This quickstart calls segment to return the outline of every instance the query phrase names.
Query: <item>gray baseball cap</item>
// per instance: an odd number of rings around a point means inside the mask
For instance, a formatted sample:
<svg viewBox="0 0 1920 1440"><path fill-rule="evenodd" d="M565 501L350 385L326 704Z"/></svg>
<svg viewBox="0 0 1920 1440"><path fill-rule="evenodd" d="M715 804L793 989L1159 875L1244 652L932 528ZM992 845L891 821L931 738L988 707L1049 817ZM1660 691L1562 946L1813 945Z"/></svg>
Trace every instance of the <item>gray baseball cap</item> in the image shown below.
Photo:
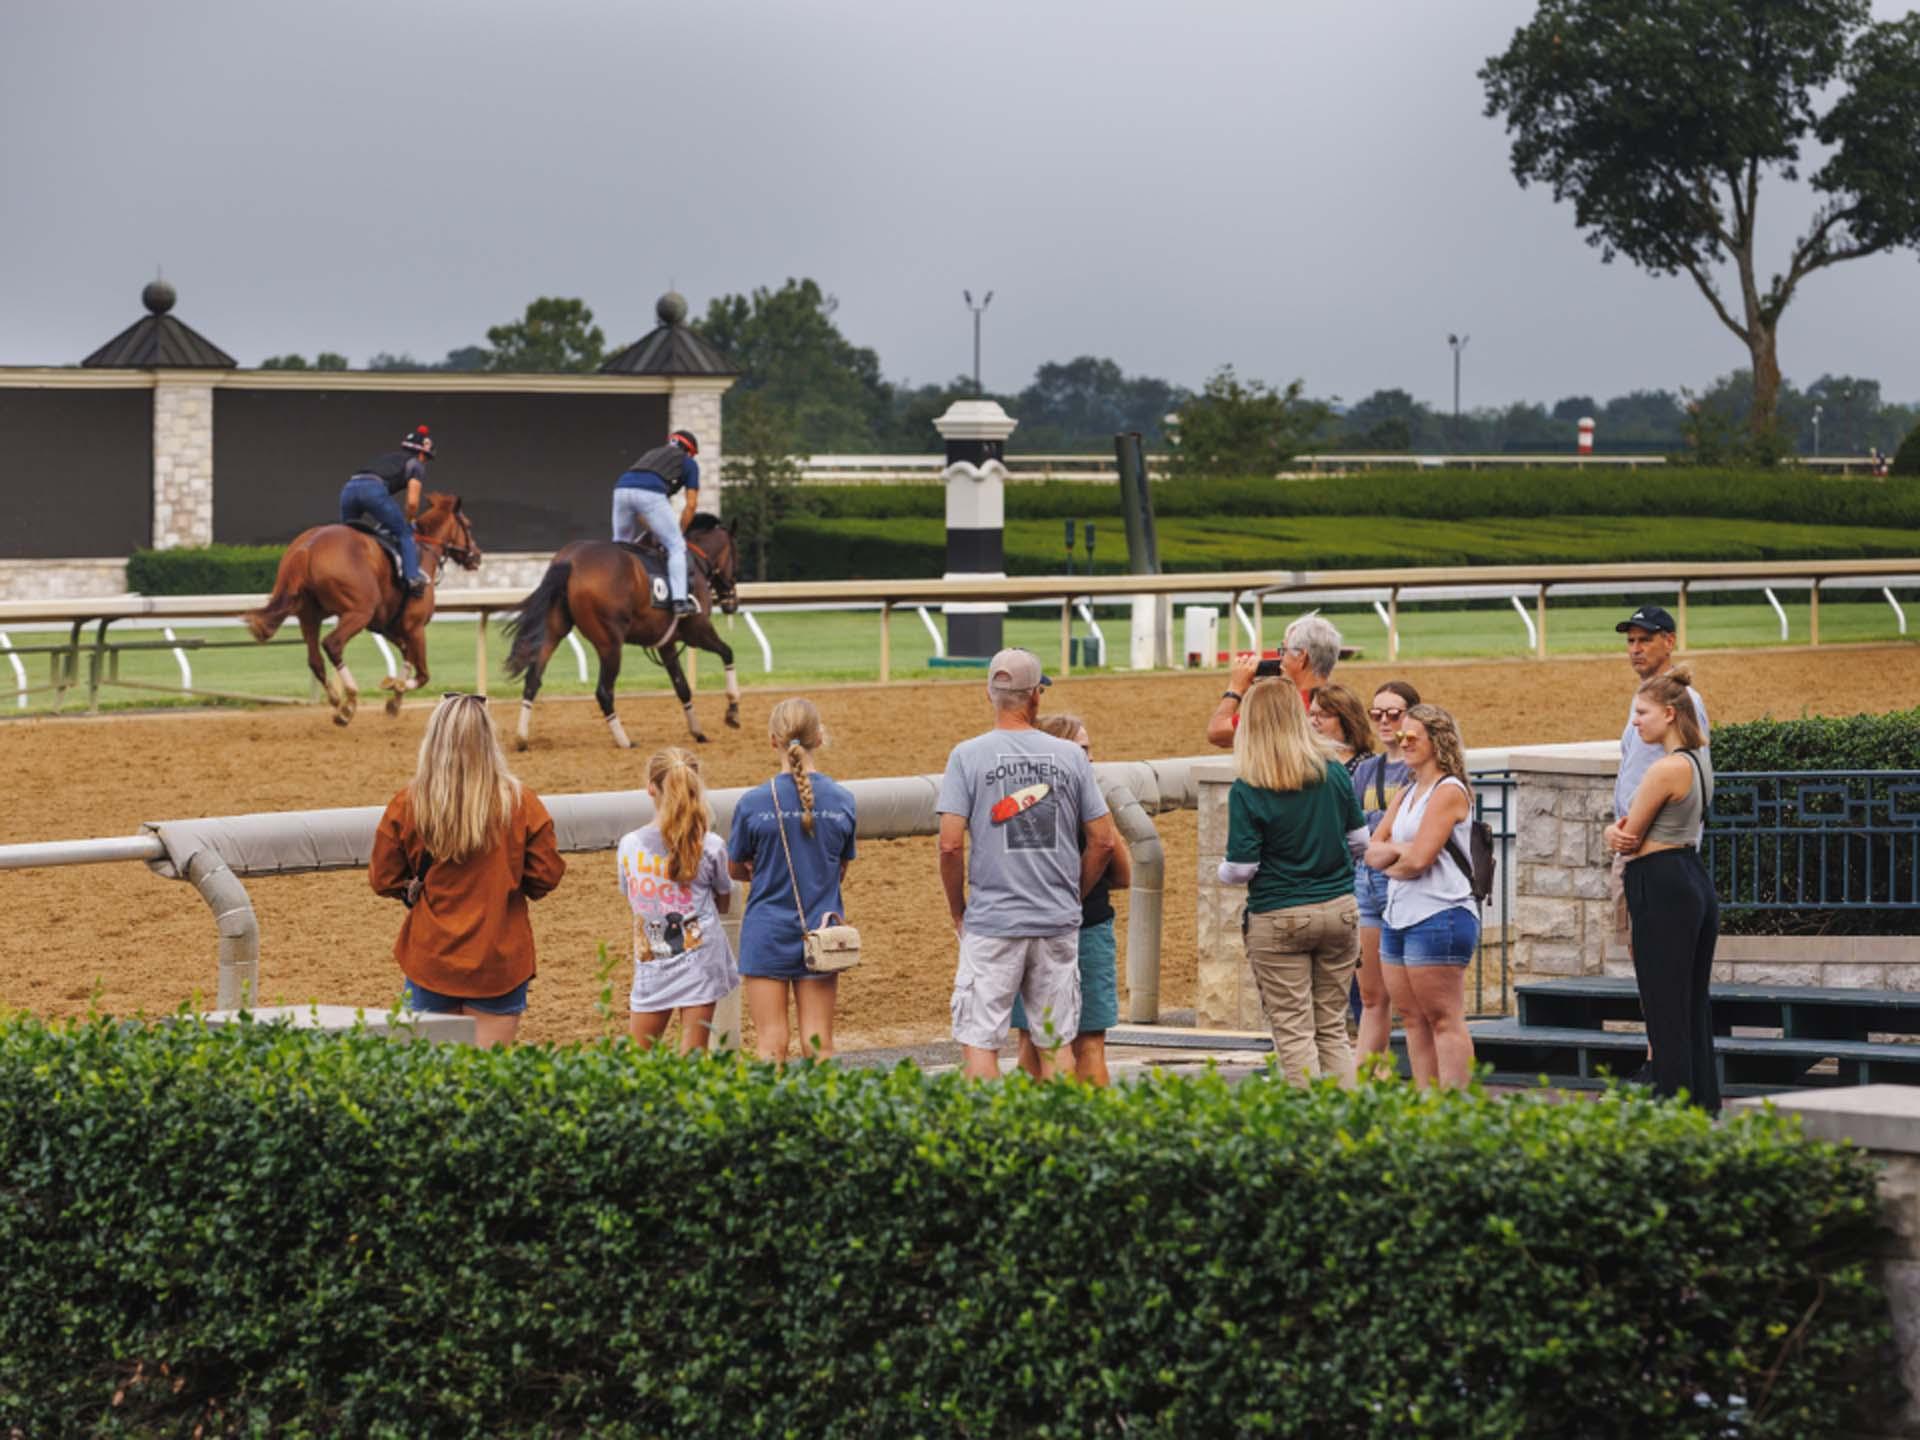
<svg viewBox="0 0 1920 1440"><path fill-rule="evenodd" d="M1050 678L1044 674L1040 661L1030 650L1017 647L1010 647L997 652L990 662L988 687L991 692L1012 694L1032 690L1052 684Z"/></svg>

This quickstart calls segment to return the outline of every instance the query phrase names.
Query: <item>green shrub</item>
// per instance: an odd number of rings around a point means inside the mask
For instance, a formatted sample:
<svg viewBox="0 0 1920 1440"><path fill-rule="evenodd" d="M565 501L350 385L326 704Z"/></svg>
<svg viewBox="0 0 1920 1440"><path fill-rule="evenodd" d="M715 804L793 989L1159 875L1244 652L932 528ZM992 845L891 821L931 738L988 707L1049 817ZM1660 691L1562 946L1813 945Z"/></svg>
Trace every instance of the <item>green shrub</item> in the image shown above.
<svg viewBox="0 0 1920 1440"><path fill-rule="evenodd" d="M1873 1278L1875 1179L1859 1152L1800 1140L1787 1118L1752 1114L1727 1122L1627 1094L1593 1105L1417 1091L1399 1084L1297 1092L1273 1080L1159 1079L1110 1091L885 1072L640 1056L625 1043L488 1052L258 1027L128 1026L104 1020L60 1031L15 1021L0 1038L0 1425L24 1435L123 1434L677 1436L1003 1436L1832 1435L1890 1386L1884 1297Z"/></svg>
<svg viewBox="0 0 1920 1440"><path fill-rule="evenodd" d="M1711 737L1715 771L1920 770L1920 708L1884 714L1862 714L1838 717L1812 716L1788 720L1767 719L1716 726Z"/></svg>
<svg viewBox="0 0 1920 1440"><path fill-rule="evenodd" d="M1920 425L1916 425L1908 434L1897 449L1891 463L1889 473L1893 476L1907 478L1920 477Z"/></svg>
<svg viewBox="0 0 1920 1440"><path fill-rule="evenodd" d="M272 590L283 547L211 545L160 550L138 550L128 559L127 582L130 592L148 595L202 595L262 593Z"/></svg>
<svg viewBox="0 0 1920 1440"><path fill-rule="evenodd" d="M1672 516L1920 529L1920 487L1788 470L1737 471L1685 469L1592 472L1563 469L1463 471L1411 469L1293 480L1241 478L1154 482L1155 517L1295 516L1326 515L1448 520L1489 517ZM808 487L824 518L943 517L945 492L939 484ZM1064 480L1007 485L1007 519L1120 518L1120 495L1116 484Z"/></svg>

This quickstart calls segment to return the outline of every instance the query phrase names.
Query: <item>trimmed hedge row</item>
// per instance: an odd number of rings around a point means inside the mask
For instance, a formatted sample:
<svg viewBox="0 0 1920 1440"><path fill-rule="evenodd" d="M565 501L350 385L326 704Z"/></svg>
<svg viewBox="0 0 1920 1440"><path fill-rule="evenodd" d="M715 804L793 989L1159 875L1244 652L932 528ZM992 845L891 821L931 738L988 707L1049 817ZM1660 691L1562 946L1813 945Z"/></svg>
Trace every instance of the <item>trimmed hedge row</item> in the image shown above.
<svg viewBox="0 0 1920 1440"><path fill-rule="evenodd" d="M284 547L216 545L137 551L128 559L127 585L130 592L149 595L215 595L271 592Z"/></svg>
<svg viewBox="0 0 1920 1440"><path fill-rule="evenodd" d="M1360 515L1431 519L1581 515L1714 517L1920 529L1920 486L1899 481L1823 477L1803 472L1662 469L1655 471L1593 473L1566 469L1451 471L1410 469L1299 480L1240 478L1153 483L1156 518L1187 516ZM939 484L808 487L818 515L829 518L942 517L945 491ZM1008 519L1119 518L1120 489L1112 483L1049 481L1006 486Z"/></svg>
<svg viewBox="0 0 1920 1440"><path fill-rule="evenodd" d="M488 1052L260 1027L126 1026L102 1020L60 1031L16 1020L0 1037L0 1424L25 1434L522 1435L675 1436L1717 1435L1830 1436L1890 1386L1884 1297L1873 1279L1874 1177L1859 1153L1800 1140L1786 1118L1752 1114L1718 1127L1696 1112L1624 1093L1592 1105L1416 1091L1396 1083L1298 1092L1274 1080L1162 1079L1110 1091L870 1071L642 1056L626 1043Z"/></svg>
<svg viewBox="0 0 1920 1440"><path fill-rule="evenodd" d="M1788 720L1767 719L1716 726L1711 739L1715 771L1920 770L1920 708L1896 712L1835 717L1809 716ZM1706 677L1708 706L1711 711L1710 677Z"/></svg>
<svg viewBox="0 0 1920 1440"><path fill-rule="evenodd" d="M1354 515L1172 517L1157 523L1162 565L1174 573L1250 569L1333 569L1432 565L1612 562L1897 556L1920 552L1920 531L1703 518L1679 527L1659 517L1570 516L1467 520L1393 519ZM771 579L938 578L946 569L944 519L914 516L884 518L807 515L781 521L769 551ZM1057 520L1009 519L1004 532L1006 567L1010 574L1059 574L1064 568L1064 528ZM1102 573L1124 572L1127 548L1121 523L1114 519L1098 524L1097 562ZM1076 552L1076 565L1084 565L1084 548Z"/></svg>

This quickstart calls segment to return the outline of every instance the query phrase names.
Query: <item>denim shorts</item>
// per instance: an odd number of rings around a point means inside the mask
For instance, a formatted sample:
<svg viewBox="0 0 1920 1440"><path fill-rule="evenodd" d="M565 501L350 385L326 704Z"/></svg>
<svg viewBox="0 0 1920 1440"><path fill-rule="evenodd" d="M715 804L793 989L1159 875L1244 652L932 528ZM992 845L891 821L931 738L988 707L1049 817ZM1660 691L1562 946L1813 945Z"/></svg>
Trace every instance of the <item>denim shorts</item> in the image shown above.
<svg viewBox="0 0 1920 1440"><path fill-rule="evenodd" d="M435 1014L457 1013L463 1009L490 1015L517 1015L526 1012L530 978L503 995L477 998L447 995L424 987L409 979L402 990L405 1007L419 1012Z"/></svg>
<svg viewBox="0 0 1920 1440"><path fill-rule="evenodd" d="M1475 910L1459 906L1450 906L1406 928L1385 927L1382 931L1381 958L1384 964L1409 968L1429 966L1468 966L1474 958L1479 936L1479 921Z"/></svg>
<svg viewBox="0 0 1920 1440"><path fill-rule="evenodd" d="M1388 878L1384 872L1374 869L1363 862L1356 862L1354 875L1355 895L1359 908L1359 923L1363 928L1383 929L1383 914L1387 896Z"/></svg>

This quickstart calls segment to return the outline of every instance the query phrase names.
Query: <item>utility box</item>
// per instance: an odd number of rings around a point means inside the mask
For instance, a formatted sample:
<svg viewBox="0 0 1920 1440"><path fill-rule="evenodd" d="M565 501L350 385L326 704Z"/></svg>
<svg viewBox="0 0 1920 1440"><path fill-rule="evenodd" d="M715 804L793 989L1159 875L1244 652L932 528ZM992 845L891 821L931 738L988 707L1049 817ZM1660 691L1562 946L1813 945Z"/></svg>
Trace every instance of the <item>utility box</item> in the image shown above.
<svg viewBox="0 0 1920 1440"><path fill-rule="evenodd" d="M1214 668L1218 662L1220 612L1215 607L1189 606L1184 609L1184 635L1183 652L1188 667Z"/></svg>

